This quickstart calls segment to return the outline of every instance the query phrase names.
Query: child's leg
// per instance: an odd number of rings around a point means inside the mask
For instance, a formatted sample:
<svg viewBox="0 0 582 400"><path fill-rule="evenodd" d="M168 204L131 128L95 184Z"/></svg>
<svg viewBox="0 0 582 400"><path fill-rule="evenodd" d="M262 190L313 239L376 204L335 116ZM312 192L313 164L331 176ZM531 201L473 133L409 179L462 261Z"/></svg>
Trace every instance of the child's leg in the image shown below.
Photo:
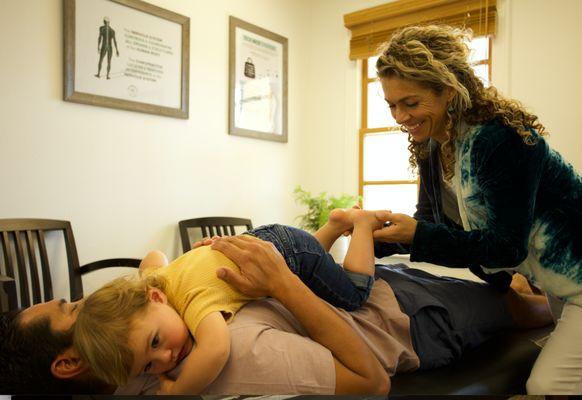
<svg viewBox="0 0 582 400"><path fill-rule="evenodd" d="M334 261L333 257L326 251L314 235L299 229L275 224L256 228L248 232L263 240L273 243L283 256L290 269L317 295L335 306L343 308L349 311L354 310L361 306L367 299L374 281L373 277L348 271Z"/></svg>
<svg viewBox="0 0 582 400"><path fill-rule="evenodd" d="M370 276L374 276L375 268L374 246L373 231L381 228L387 217L390 212L382 211L350 210L354 224L352 236L343 265L346 270L357 273Z"/></svg>

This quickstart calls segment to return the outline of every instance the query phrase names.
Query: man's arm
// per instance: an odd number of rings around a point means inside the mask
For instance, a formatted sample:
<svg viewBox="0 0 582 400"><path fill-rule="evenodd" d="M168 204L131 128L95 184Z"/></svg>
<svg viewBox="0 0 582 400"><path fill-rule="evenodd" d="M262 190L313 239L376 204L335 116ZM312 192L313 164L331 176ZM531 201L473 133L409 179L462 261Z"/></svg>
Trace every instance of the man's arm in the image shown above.
<svg viewBox="0 0 582 400"><path fill-rule="evenodd" d="M303 325L312 339L329 349L334 356L336 369L336 394L388 394L390 387L389 378L380 363L368 347L346 322L341 319L333 310L310 290L298 277L291 272L280 253L271 244L250 236L242 236L218 238L211 247L223 253L240 267L241 275L227 268L222 268L217 271L217 276L237 288L244 294L255 297L270 296L281 302Z"/></svg>

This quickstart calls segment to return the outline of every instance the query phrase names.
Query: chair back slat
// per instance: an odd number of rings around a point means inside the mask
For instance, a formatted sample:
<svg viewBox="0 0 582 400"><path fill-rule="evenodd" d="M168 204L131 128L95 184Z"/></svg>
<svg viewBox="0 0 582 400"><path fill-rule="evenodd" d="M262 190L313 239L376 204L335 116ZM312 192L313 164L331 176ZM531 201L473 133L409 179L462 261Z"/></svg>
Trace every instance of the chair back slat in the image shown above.
<svg viewBox="0 0 582 400"><path fill-rule="evenodd" d="M202 238L216 236L231 236L236 235L235 227L244 227L248 230L254 228L250 219L233 217L204 217L179 221L179 227L183 250L185 252L190 250L193 242L190 238L189 229L194 228L199 228L201 231Z"/></svg>
<svg viewBox="0 0 582 400"><path fill-rule="evenodd" d="M28 258L28 270L31 278L32 294L34 304L38 303L42 301L41 295L39 273L40 272L37 263L36 252L34 248L34 241L33 236L31 230L26 230L24 235L25 239L26 246Z"/></svg>
<svg viewBox="0 0 582 400"><path fill-rule="evenodd" d="M36 230L37 234L39 249L39 255L41 263L42 272L43 280L43 284L44 294L46 299L52 299L53 297L52 280L50 270L49 262L44 234L43 230Z"/></svg>
<svg viewBox="0 0 582 400"><path fill-rule="evenodd" d="M14 279L0 274L0 312L4 313L5 312L17 309L18 307L17 291Z"/></svg>
<svg viewBox="0 0 582 400"><path fill-rule="evenodd" d="M20 285L20 295L21 303L23 307L28 307L30 304L29 292L28 275L26 271L26 267L24 257L24 250L22 241L21 236L21 231L14 231L13 234L15 244L16 264L18 272L18 278Z"/></svg>
<svg viewBox="0 0 582 400"><path fill-rule="evenodd" d="M12 249L10 245L9 232L2 232L1 239L2 237L2 246L3 250L4 260L6 271L5 271L8 276L13 277L15 268L14 270L13 262Z"/></svg>
<svg viewBox="0 0 582 400"><path fill-rule="evenodd" d="M204 226L200 227L201 229L202 238L203 237L207 237L209 236L207 230L208 229Z"/></svg>
<svg viewBox="0 0 582 400"><path fill-rule="evenodd" d="M230 234L228 235L233 236L237 233L235 233L235 229L233 225L229 225L228 227L229 227Z"/></svg>

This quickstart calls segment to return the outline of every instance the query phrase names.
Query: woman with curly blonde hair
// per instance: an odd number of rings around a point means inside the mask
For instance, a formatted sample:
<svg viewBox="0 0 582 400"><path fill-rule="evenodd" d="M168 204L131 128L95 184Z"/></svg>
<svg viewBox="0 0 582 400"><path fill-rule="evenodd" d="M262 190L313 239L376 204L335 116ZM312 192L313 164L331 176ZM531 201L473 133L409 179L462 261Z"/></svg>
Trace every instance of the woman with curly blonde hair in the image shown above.
<svg viewBox="0 0 582 400"><path fill-rule="evenodd" d="M450 267L468 267L479 276L502 290L508 287L513 271L523 273L532 284L565 302L560 320L535 364L527 385L529 394L569 394L582 392L582 286L582 177L558 153L550 148L543 137L547 133L537 116L528 111L517 101L505 98L493 87L485 87L469 64L469 32L447 26L407 26L381 47L376 67L386 101L395 120L409 136L410 164L420 172L419 200L414 218L401 214L391 214L389 226L374 233L376 257L382 257L396 253L410 253L410 261L423 261Z"/></svg>

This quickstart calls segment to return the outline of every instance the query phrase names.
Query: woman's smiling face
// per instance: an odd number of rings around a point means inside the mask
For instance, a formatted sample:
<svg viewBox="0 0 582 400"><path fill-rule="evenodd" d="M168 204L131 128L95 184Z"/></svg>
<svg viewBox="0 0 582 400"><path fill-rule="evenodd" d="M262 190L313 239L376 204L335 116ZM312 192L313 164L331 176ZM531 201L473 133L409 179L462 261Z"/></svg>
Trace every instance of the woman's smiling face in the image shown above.
<svg viewBox="0 0 582 400"><path fill-rule="evenodd" d="M431 137L442 143L447 139L446 128L446 112L449 102L453 96L452 88L446 88L440 94L433 90L414 81L392 75L380 79L385 99L396 122L404 127L415 142L424 142Z"/></svg>

